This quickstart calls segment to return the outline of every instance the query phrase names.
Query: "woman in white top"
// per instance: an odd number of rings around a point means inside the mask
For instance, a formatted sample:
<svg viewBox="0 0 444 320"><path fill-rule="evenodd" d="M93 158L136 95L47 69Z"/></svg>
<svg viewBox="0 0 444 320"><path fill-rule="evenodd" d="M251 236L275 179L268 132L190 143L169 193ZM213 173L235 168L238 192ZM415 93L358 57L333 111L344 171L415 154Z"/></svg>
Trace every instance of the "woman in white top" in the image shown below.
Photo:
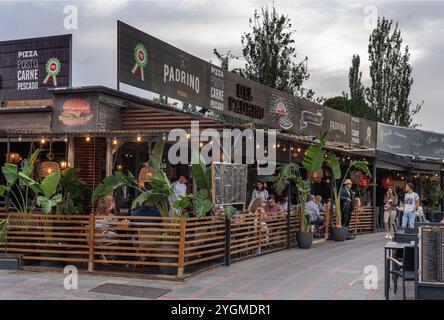
<svg viewBox="0 0 444 320"><path fill-rule="evenodd" d="M263 183L259 181L257 184L257 188L253 190L252 195L251 201L250 202L249 209L250 209L255 200L261 200L262 202L262 206L264 206L269 195L267 191L262 187L264 187Z"/></svg>

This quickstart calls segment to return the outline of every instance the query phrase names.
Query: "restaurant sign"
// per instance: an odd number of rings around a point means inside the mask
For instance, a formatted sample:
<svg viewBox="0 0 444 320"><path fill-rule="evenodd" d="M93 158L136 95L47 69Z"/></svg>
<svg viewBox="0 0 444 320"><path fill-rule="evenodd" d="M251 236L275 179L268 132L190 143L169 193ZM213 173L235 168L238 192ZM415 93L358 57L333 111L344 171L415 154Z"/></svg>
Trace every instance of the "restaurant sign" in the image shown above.
<svg viewBox="0 0 444 320"><path fill-rule="evenodd" d="M415 129L378 123L378 136L377 149L383 151L403 155L435 159L442 159L444 156L444 135L442 134Z"/></svg>
<svg viewBox="0 0 444 320"><path fill-rule="evenodd" d="M185 52L122 22L118 21L118 81L133 86L186 102L194 105L208 108L216 112L243 118L250 121L285 130L294 130L294 124L295 110L297 102L295 97L286 93L267 87L229 72Z"/></svg>
<svg viewBox="0 0 444 320"><path fill-rule="evenodd" d="M316 136L322 131L328 131L328 140L350 144L352 139L351 120L350 115L294 96L290 94L260 84L218 67L185 52L122 22L118 21L118 82L123 83L176 99L223 114L241 118L270 127L309 136ZM376 127L374 122L372 128L361 134L356 140L367 142L368 147L375 147ZM363 124L367 123L363 118ZM370 139L365 135L371 135Z"/></svg>
<svg viewBox="0 0 444 320"><path fill-rule="evenodd" d="M47 92L48 88L71 86L71 58L72 34L64 35L17 40L5 41L0 41L0 101L48 99L52 96Z"/></svg>

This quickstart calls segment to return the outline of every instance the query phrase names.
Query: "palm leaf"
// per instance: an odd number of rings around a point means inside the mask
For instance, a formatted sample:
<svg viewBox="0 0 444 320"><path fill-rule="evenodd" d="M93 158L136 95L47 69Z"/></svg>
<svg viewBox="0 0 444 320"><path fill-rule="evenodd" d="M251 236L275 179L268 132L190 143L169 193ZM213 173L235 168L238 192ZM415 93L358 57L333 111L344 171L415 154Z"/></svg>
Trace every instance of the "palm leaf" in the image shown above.
<svg viewBox="0 0 444 320"><path fill-rule="evenodd" d="M361 171L366 175L364 176L371 177L372 175L368 167L368 163L367 161L357 160L355 161L351 161L350 166L355 168Z"/></svg>
<svg viewBox="0 0 444 320"><path fill-rule="evenodd" d="M149 166L156 169L160 169L160 166L162 162L165 142L166 141L162 139L164 138L159 138L156 142L154 148L153 148L148 162Z"/></svg>
<svg viewBox="0 0 444 320"><path fill-rule="evenodd" d="M339 161L334 153L329 152L327 155L327 157L326 161L327 165L331 170L333 174L333 178L336 180L340 179L342 175L340 166Z"/></svg>
<svg viewBox="0 0 444 320"><path fill-rule="evenodd" d="M306 170L310 172L318 172L322 169L322 165L324 160L325 150L324 150L326 139L327 133L326 131L319 134L317 138L318 142L314 145L311 146L307 149L306 154L303 160L303 165Z"/></svg>

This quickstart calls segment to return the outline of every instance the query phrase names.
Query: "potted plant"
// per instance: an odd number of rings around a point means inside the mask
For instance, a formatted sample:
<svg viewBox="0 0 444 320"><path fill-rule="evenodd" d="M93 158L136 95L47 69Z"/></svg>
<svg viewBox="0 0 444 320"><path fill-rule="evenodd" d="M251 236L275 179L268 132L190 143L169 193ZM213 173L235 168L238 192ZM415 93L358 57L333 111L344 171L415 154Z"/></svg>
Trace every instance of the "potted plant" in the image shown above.
<svg viewBox="0 0 444 320"><path fill-rule="evenodd" d="M339 195L344 182L352 168L362 171L365 176L371 177L371 174L368 168L368 161L351 160L343 176L341 170L339 161L334 153L325 151L325 147L327 132L323 132L318 135L316 144L309 147L303 161L304 168L311 172L317 172L322 169L322 165L325 163L332 173L333 177L333 192L335 213L335 225L332 229L332 238L336 241L345 241L347 234L347 228L341 225L341 204ZM337 187L337 182L342 178L339 189Z"/></svg>
<svg viewBox="0 0 444 320"><path fill-rule="evenodd" d="M313 241L313 232L310 231L310 215L306 208L306 202L310 189L308 183L302 179L298 165L294 163L290 163L278 169L278 174L274 181L277 193L282 193L287 186L292 182L295 183L300 201L299 211L300 217L300 230L296 232L296 236L298 247L304 249L310 249Z"/></svg>

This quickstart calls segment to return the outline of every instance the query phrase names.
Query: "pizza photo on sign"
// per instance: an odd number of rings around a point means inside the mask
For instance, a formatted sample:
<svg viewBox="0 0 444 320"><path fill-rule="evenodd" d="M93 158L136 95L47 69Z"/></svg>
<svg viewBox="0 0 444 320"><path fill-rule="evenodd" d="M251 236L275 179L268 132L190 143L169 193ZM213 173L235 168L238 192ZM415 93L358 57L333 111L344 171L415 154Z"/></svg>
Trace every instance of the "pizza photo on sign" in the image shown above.
<svg viewBox="0 0 444 320"><path fill-rule="evenodd" d="M89 102L85 100L81 99L69 99L64 102L62 109L63 109L62 113L59 117L59 120L64 124L68 126L79 126L88 124L91 120L93 116L90 106Z"/></svg>

